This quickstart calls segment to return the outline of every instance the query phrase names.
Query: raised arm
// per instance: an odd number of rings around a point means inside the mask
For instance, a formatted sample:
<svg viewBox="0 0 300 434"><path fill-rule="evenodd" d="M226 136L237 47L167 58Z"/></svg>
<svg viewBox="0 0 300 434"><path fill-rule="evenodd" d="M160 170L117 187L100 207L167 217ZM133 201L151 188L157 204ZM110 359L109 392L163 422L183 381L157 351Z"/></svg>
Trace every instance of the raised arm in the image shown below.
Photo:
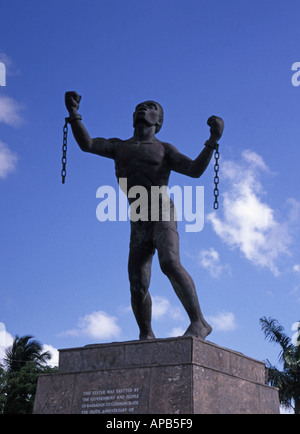
<svg viewBox="0 0 300 434"><path fill-rule="evenodd" d="M216 116L212 116L208 119L207 123L210 127L210 137L205 143L204 148L199 155L195 160L193 160L186 156L180 153L174 146L170 145L168 147L168 161L170 169L177 172L194 178L198 178L203 174L207 167L212 157L214 149L216 149L218 145L218 141L221 137L223 132L224 127L224 123L222 119Z"/></svg>
<svg viewBox="0 0 300 434"><path fill-rule="evenodd" d="M113 141L102 138L96 138L92 139L86 129L81 120L81 115L78 114L79 103L81 98L75 91L71 91L65 93L65 102L67 109L69 112L69 122L71 126L74 137L79 146L83 151L92 153L109 158L114 158L115 152L115 142Z"/></svg>

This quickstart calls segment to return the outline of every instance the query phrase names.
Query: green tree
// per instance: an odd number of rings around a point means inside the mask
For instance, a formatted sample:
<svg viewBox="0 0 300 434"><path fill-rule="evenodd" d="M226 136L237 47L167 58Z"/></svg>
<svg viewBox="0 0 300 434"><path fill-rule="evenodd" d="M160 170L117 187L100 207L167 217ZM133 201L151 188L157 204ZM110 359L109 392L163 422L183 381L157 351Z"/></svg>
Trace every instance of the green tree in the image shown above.
<svg viewBox="0 0 300 434"><path fill-rule="evenodd" d="M35 396L38 374L56 371L56 368L52 368L45 366L47 361L51 359L50 352L43 352L41 344L30 336L26 336L20 337L16 336L11 347L6 350L4 361L4 367L0 368L0 413L9 414L28 414L32 413Z"/></svg>
<svg viewBox="0 0 300 434"><path fill-rule="evenodd" d="M283 371L279 370L268 361L267 360L267 365L269 376L269 381L270 385L279 389L279 399L281 404L285 407L294 409L295 414L300 414L300 321L298 324L298 333L295 345L292 341L292 339L285 334L284 329L275 319L264 317L260 319L261 326L266 338L271 342L277 343L282 347L279 356L279 360L283 365Z"/></svg>
<svg viewBox="0 0 300 434"><path fill-rule="evenodd" d="M4 407L6 399L4 388L6 376L6 373L2 365L0 363L0 413L1 415L4 411Z"/></svg>
<svg viewBox="0 0 300 434"><path fill-rule="evenodd" d="M42 352L42 346L38 341L34 340L32 336L25 336L21 337L17 336L14 339L12 346L7 349L5 353L4 364L8 372L17 372L28 363L33 363L36 367L40 367L46 364L47 360L51 360L51 356L49 352Z"/></svg>

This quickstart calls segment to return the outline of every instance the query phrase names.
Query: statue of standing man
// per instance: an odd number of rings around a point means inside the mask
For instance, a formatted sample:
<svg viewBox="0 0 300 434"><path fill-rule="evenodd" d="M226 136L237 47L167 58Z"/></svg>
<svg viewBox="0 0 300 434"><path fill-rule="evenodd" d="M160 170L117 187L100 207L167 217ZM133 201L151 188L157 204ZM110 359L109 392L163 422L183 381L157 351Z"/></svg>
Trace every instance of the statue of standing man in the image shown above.
<svg viewBox="0 0 300 434"><path fill-rule="evenodd" d="M115 160L116 179L126 178L128 190L135 186L142 186L150 193L152 186L167 187L171 170L198 179L206 170L223 132L224 126L223 120L216 116L211 116L207 122L210 127L210 138L206 141L203 149L197 158L193 160L179 152L173 145L159 140L155 135L161 129L163 122L163 110L160 104L154 101L146 101L137 105L133 117L134 132L132 137L126 140L115 138L108 139L100 138L91 138L83 124L81 116L78 112L80 98L78 94L72 91L65 94L66 107L69 112L69 121L75 139L81 150ZM190 325L183 336L194 336L204 339L213 330L202 315L194 283L191 277L181 264L179 252L179 239L173 201L168 197L170 208L170 217L167 222L162 218L162 210L158 209L159 218L152 222L150 217L146 220L129 221L131 225L130 248L128 266L132 308L140 331L139 338L143 340L155 338L151 325L152 302L148 290L150 282L152 260L156 249L158 253L159 263L162 271L169 279L190 320ZM130 204L132 199L128 198Z"/></svg>

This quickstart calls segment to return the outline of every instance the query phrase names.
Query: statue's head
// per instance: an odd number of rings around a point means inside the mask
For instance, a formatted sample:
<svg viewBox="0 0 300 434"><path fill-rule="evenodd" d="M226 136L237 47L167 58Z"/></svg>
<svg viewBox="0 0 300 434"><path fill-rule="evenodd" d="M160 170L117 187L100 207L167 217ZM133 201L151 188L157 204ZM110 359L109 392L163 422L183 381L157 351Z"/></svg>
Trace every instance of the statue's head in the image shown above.
<svg viewBox="0 0 300 434"><path fill-rule="evenodd" d="M133 126L135 127L138 122L140 121L155 125L156 127L155 133L159 132L161 128L163 123L163 119L164 115L162 106L158 103L154 101L148 100L137 105L134 112L133 117Z"/></svg>

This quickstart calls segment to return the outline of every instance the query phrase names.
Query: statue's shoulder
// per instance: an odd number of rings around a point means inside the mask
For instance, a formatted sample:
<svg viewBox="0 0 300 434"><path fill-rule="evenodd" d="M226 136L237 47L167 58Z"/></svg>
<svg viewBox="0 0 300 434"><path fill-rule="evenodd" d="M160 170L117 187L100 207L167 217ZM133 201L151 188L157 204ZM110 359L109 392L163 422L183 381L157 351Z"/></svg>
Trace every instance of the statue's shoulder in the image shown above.
<svg viewBox="0 0 300 434"><path fill-rule="evenodd" d="M115 144L123 143L125 141L119 138L110 138L107 140Z"/></svg>
<svg viewBox="0 0 300 434"><path fill-rule="evenodd" d="M117 138L113 138L109 140L115 141L116 144L124 145L128 144L129 145L135 143L135 141L132 136L131 138L123 139Z"/></svg>
<svg viewBox="0 0 300 434"><path fill-rule="evenodd" d="M109 138L108 140L111 144L113 147L115 151L116 153L118 149L124 142L124 140L119 139L121 138L117 138L113 137L115 138Z"/></svg>
<svg viewBox="0 0 300 434"><path fill-rule="evenodd" d="M164 148L166 153L168 154L174 152L178 152L177 148L173 145L167 142L161 142L161 143Z"/></svg>

